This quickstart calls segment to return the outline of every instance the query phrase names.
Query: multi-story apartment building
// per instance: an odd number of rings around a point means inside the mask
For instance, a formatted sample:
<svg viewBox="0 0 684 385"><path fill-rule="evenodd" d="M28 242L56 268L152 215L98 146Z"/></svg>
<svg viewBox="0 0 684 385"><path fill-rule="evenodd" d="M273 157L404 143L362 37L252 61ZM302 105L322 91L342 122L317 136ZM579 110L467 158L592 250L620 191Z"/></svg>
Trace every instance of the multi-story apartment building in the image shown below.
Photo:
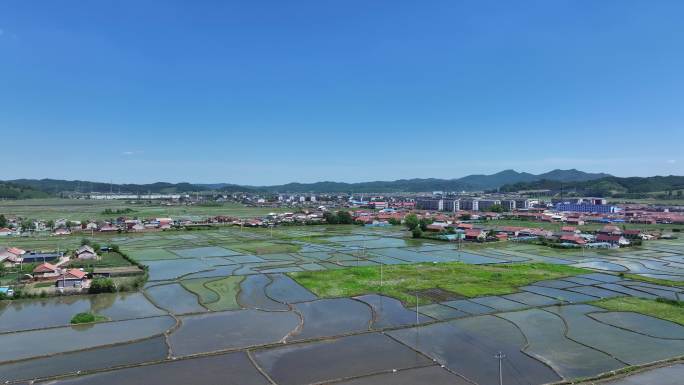
<svg viewBox="0 0 684 385"><path fill-rule="evenodd" d="M502 200L501 201L501 206L503 207L504 211L512 211L516 209L516 201L512 199L504 199Z"/></svg>
<svg viewBox="0 0 684 385"><path fill-rule="evenodd" d="M442 199L432 198L416 198L416 208L420 210L442 211L444 208Z"/></svg>
<svg viewBox="0 0 684 385"><path fill-rule="evenodd" d="M483 199L478 201L478 210L482 211L486 211L493 206L497 205L501 205L501 200L495 199Z"/></svg>
<svg viewBox="0 0 684 385"><path fill-rule="evenodd" d="M619 210L617 207L610 205L595 204L583 203L557 203L555 206L555 211L570 212L602 213L603 214L614 213Z"/></svg>
<svg viewBox="0 0 684 385"><path fill-rule="evenodd" d="M441 201L443 201L442 209L443 211L452 212L456 212L460 210L460 203L459 199L451 198L445 198Z"/></svg>
<svg viewBox="0 0 684 385"><path fill-rule="evenodd" d="M460 208L461 210L465 210L478 211L479 209L479 200L477 199L461 199L460 202Z"/></svg>

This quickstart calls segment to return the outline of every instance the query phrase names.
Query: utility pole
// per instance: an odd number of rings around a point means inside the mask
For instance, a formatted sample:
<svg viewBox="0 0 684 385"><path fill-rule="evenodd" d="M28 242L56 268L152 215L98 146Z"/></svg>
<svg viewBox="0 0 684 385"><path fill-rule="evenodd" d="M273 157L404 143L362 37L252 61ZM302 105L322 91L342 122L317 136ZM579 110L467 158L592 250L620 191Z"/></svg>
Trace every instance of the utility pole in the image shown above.
<svg viewBox="0 0 684 385"><path fill-rule="evenodd" d="M383 265L381 262L380 267L380 286L381 290L380 290L382 293L383 281Z"/></svg>
<svg viewBox="0 0 684 385"><path fill-rule="evenodd" d="M494 357L499 360L499 385L503 385L502 366L502 360L507 357L506 356L503 352L499 351Z"/></svg>
<svg viewBox="0 0 684 385"><path fill-rule="evenodd" d="M415 296L416 302L416 306L415 310L416 316L416 325L420 324L419 323L419 318L418 307L419 309L418 300L418 296L417 292Z"/></svg>

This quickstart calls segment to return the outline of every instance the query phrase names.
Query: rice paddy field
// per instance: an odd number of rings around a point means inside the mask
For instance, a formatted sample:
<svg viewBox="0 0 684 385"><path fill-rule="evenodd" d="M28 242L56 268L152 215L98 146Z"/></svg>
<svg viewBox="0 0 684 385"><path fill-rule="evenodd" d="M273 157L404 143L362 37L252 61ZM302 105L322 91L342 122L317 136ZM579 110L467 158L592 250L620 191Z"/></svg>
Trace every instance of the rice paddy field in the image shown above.
<svg viewBox="0 0 684 385"><path fill-rule="evenodd" d="M175 231L95 237L96 242L117 244L124 253L148 266L149 280L140 292L5 301L0 304L0 379L2 383L107 384L324 384L498 384L497 352L503 352L502 369L505 384L542 384L591 378L637 366L650 365L684 356L684 329L681 302L684 292L684 240L651 241L636 249L598 251L560 250L507 242L458 248L456 244L410 239L401 227L373 228L340 225L255 229L225 228L197 231ZM81 237L27 239L44 247L77 245ZM72 316L83 311L106 317L104 323L69 325Z"/></svg>

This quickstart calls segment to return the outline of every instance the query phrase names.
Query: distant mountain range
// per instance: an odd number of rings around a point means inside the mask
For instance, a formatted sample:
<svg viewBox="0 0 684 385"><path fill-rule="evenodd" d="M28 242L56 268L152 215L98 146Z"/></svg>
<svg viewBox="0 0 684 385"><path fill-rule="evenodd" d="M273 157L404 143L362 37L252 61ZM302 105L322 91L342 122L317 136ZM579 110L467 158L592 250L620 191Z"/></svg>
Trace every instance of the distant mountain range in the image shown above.
<svg viewBox="0 0 684 385"><path fill-rule="evenodd" d="M257 187L252 188L275 192L295 192L299 193L310 192L348 192L360 193L415 192L442 191L479 191L495 189L503 185L522 182L529 182L546 179L551 179L565 181L583 181L601 178L611 175L600 173L596 174L588 173L572 169L573 170L554 170L550 172L538 175L510 170L506 170L490 175L471 175L455 179L437 179L433 178L423 179L405 179L393 181L380 181L353 183L319 182L306 184L296 183L275 186Z"/></svg>
<svg viewBox="0 0 684 385"><path fill-rule="evenodd" d="M270 186L244 186L226 183L202 184L160 182L149 184L116 184L76 180L72 181L51 179L18 179L0 183L6 184L32 192L53 195L77 192L85 193L92 192L104 193L115 192L140 194L149 193L185 193L207 191L227 192L316 193L332 192L351 193L427 192L432 191L479 191L496 189L502 186L548 180L563 182L579 182L595 180L612 176L602 173L588 173L573 169L569 170L556 170L537 175L529 173L506 170L490 175L471 175L455 179L405 179L393 181L379 181L352 183L332 182L328 181L312 183L292 183ZM5 198L18 198L15 193ZM0 199L3 196L0 189Z"/></svg>
<svg viewBox="0 0 684 385"><path fill-rule="evenodd" d="M611 176L596 179L581 181L562 181L545 179L529 182L518 182L502 186L498 189L503 192L511 192L525 190L533 190L546 189L556 191L563 191L566 193L573 193L583 196L613 197L636 198L644 197L650 193L659 193L681 197L679 191L684 189L684 176L674 176L633 177L623 178Z"/></svg>

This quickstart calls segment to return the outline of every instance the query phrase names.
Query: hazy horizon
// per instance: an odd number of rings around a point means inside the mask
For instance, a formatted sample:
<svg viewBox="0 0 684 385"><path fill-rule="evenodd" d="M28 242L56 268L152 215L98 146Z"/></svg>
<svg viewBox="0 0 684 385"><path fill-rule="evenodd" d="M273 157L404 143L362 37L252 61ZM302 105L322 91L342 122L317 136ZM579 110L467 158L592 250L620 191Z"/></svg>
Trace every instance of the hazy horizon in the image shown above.
<svg viewBox="0 0 684 385"><path fill-rule="evenodd" d="M125 184L150 184L159 182L166 183L186 183L202 185L221 184L222 183L255 187L264 187L276 185L283 185L291 183L300 183L304 184L320 182L352 183L381 182L389 182L404 179L408 180L413 179L442 179L446 180L453 179L457 179L473 175L491 175L499 172L511 170L521 173L526 172L537 175L556 170L548 170L541 172L531 172L511 169L499 170L498 172L485 174L481 173L472 173L451 177L415 177L391 179L355 180L348 181L324 179L308 181L300 181L292 180L287 182L266 184L262 183L253 184L245 183L237 183L230 181L199 181L185 180L181 178L177 180L151 180L147 181L113 180L89 179L77 178L54 178L50 177L40 178L5 178L0 180L27 179L43 179L66 180L71 181L78 180L86 182ZM667 176L676 174L657 175L627 175L623 176L617 175L611 175L621 177L646 176ZM579 171L583 171L589 173L595 173L591 172L577 169ZM571 169L562 169L566 171Z"/></svg>

